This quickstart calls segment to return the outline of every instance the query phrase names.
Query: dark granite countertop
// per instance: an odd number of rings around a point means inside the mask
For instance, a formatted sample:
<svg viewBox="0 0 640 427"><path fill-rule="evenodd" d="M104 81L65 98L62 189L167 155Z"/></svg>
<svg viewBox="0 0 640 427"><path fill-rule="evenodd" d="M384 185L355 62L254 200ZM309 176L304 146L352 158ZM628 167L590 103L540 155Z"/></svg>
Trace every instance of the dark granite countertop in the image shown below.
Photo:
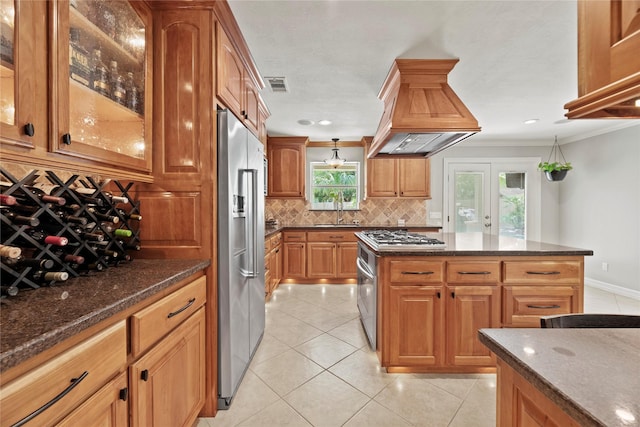
<svg viewBox="0 0 640 427"><path fill-rule="evenodd" d="M593 251L541 242L525 240L510 237L487 235L483 233L433 233L427 232L423 234L445 241L446 249L433 249L426 251L409 251L399 246L398 250L388 251L378 251L369 245L379 256L410 256L414 255L427 256L550 256L593 255Z"/></svg>
<svg viewBox="0 0 640 427"><path fill-rule="evenodd" d="M324 230L347 229L351 230L374 229L407 229L420 230L422 229L436 232L437 230L441 230L442 227L437 225L413 224L406 224L403 226L384 224L365 223L355 224L341 224L338 226L333 227L329 224L287 224L289 223L265 227L265 238L280 231L287 229L311 229L320 231Z"/></svg>
<svg viewBox="0 0 640 427"><path fill-rule="evenodd" d="M130 264L91 275L71 279L52 287L44 287L33 290L21 290L17 296L4 298L0 304L0 373L84 330L117 313L138 303L160 291L210 266L210 260L153 260L137 259Z"/></svg>
<svg viewBox="0 0 640 427"><path fill-rule="evenodd" d="M483 329L479 331L480 341L563 410L583 426L627 427L640 425L640 329Z"/></svg>

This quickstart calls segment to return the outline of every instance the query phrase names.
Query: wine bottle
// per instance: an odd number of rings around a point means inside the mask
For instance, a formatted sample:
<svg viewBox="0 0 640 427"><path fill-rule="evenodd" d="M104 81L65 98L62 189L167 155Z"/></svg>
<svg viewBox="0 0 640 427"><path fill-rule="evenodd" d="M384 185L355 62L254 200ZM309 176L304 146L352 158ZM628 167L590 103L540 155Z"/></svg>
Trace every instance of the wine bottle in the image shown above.
<svg viewBox="0 0 640 427"><path fill-rule="evenodd" d="M0 194L0 203L1 205L10 206L17 204L17 202L16 198L10 195Z"/></svg>
<svg viewBox="0 0 640 427"><path fill-rule="evenodd" d="M3 258L3 262L7 265L11 266L15 270L20 270L27 267L35 267L41 270L50 270L55 264L53 260L49 259L42 259L26 258L21 256L17 258Z"/></svg>
<svg viewBox="0 0 640 427"><path fill-rule="evenodd" d="M117 229L113 231L114 236L119 237L130 238L132 235L133 234L131 230L121 229Z"/></svg>
<svg viewBox="0 0 640 427"><path fill-rule="evenodd" d="M87 195L72 188L67 188L66 191L75 196L81 203L86 204L91 204L99 206L102 206L103 204L102 200L92 197L87 196ZM61 187L60 186L44 183L36 183L32 186L50 195L58 192Z"/></svg>
<svg viewBox="0 0 640 427"><path fill-rule="evenodd" d="M94 48L92 60L93 65L92 74L92 86L93 90L104 96L109 97L111 91L109 81L109 70L105 65L102 60L102 53L99 47L95 49Z"/></svg>
<svg viewBox="0 0 640 427"><path fill-rule="evenodd" d="M105 197L111 204L116 204L121 203L125 204L129 203L129 199L125 197L121 196L117 196L107 191L101 191L97 193ZM74 189L79 193L86 195L92 195L96 194L96 190L94 189L82 187L78 187Z"/></svg>
<svg viewBox="0 0 640 427"><path fill-rule="evenodd" d="M37 242L43 244L49 244L55 246L66 246L68 243L68 239L65 237L52 235L48 234L43 231L39 229L33 228L27 228L21 232L30 237ZM23 244L29 246L33 246L32 242L25 238L21 235L17 235L15 239L16 243Z"/></svg>
<svg viewBox="0 0 640 427"><path fill-rule="evenodd" d="M126 96L126 107L134 112L139 113L140 92L135 82L133 72L129 71L125 82Z"/></svg>
<svg viewBox="0 0 640 427"><path fill-rule="evenodd" d="M121 105L126 105L126 96L125 81L120 72L119 74L117 61L113 60L110 63L110 76L111 94L111 98L116 102Z"/></svg>
<svg viewBox="0 0 640 427"><path fill-rule="evenodd" d="M22 186L21 189L24 193L15 192L11 194L20 204L31 205L38 204L33 199L26 194L27 191L31 193L35 198L43 203L51 203L60 205L64 205L66 201L63 197L53 196L34 186ZM5 191L13 185L8 182L0 182L0 189Z"/></svg>
<svg viewBox="0 0 640 427"><path fill-rule="evenodd" d="M107 221L112 223L115 224L119 223L119 218L116 216L100 213L96 208L90 207L86 210L91 213L97 218L101 220Z"/></svg>
<svg viewBox="0 0 640 427"><path fill-rule="evenodd" d="M69 65L70 78L82 84L87 87L90 87L90 76L91 72L89 64L89 57L88 53L80 43L80 29L72 27L70 28Z"/></svg>
<svg viewBox="0 0 640 427"><path fill-rule="evenodd" d="M44 283L49 282L62 281L66 281L69 276L67 272L54 272L43 270L36 270L30 278L35 282Z"/></svg>
<svg viewBox="0 0 640 427"><path fill-rule="evenodd" d="M0 210L3 215L10 220L13 224L18 225L28 225L33 227L37 227L40 223L40 221L38 218L31 216L24 216L12 211L7 208L2 208Z"/></svg>
<svg viewBox="0 0 640 427"><path fill-rule="evenodd" d="M141 249L141 245L137 243L134 243L126 242L122 240L116 240L116 241L120 246L126 250L140 251Z"/></svg>
<svg viewBox="0 0 640 427"><path fill-rule="evenodd" d="M127 220L140 221L142 220L142 215L138 214L131 214L121 209L117 209L118 214Z"/></svg>
<svg viewBox="0 0 640 427"><path fill-rule="evenodd" d="M61 250L57 250L53 252L59 259L65 262L72 264L82 264L85 262L85 258L83 256L70 254L71 253L65 253L65 252Z"/></svg>
<svg viewBox="0 0 640 427"><path fill-rule="evenodd" d="M22 250L18 247L1 244L0 245L0 256L7 258L10 258L15 259L20 257L21 256Z"/></svg>

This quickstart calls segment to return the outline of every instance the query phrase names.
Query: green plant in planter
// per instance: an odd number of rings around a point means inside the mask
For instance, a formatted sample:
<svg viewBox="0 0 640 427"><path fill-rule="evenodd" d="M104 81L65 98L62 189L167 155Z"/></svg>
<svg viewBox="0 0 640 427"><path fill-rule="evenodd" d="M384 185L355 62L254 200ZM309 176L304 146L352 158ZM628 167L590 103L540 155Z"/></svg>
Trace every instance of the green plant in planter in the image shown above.
<svg viewBox="0 0 640 427"><path fill-rule="evenodd" d="M571 170L573 168L570 162L560 163L562 162L550 162L540 162L537 168L544 172L565 171Z"/></svg>

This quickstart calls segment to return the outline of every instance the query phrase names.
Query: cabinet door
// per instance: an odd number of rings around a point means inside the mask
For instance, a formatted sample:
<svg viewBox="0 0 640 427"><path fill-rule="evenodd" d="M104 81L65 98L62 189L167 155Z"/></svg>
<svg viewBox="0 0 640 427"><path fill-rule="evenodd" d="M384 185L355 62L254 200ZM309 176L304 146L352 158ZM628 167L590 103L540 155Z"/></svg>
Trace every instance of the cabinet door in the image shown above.
<svg viewBox="0 0 640 427"><path fill-rule="evenodd" d="M240 58L230 40L219 23L216 23L217 51L216 49L217 81L217 94L221 101L238 117L244 118L243 107L243 99L245 88L245 83L243 79L244 68Z"/></svg>
<svg viewBox="0 0 640 427"><path fill-rule="evenodd" d="M350 278L357 279L357 253L358 251L356 242L347 242L343 243L337 243L337 277L342 278Z"/></svg>
<svg viewBox="0 0 640 427"><path fill-rule="evenodd" d="M307 278L336 278L336 244L332 243L314 242L307 242Z"/></svg>
<svg viewBox="0 0 640 427"><path fill-rule="evenodd" d="M268 147L269 176L268 177L268 196L273 197L296 198L304 198L305 146L301 144L277 144L270 141Z"/></svg>
<svg viewBox="0 0 640 427"><path fill-rule="evenodd" d="M399 195L402 197L417 197L430 198L430 163L429 159L399 159Z"/></svg>
<svg viewBox="0 0 640 427"><path fill-rule="evenodd" d="M47 36L46 31L47 25L46 2L3 0L0 3L0 27L2 38L2 44L0 52L0 141L3 146L17 146L31 148L40 145L46 148L47 135L47 102L43 102L47 97Z"/></svg>
<svg viewBox="0 0 640 427"><path fill-rule="evenodd" d="M260 116L259 107L259 94L256 86L249 77L244 78L245 83L244 100L242 110L241 112L243 116L245 125L258 139L260 138L259 125Z"/></svg>
<svg viewBox="0 0 640 427"><path fill-rule="evenodd" d="M281 280L282 276L282 268L283 256L282 245L278 245L274 250L274 254L271 266L272 270L272 279L273 283L271 291L273 292L277 287Z"/></svg>
<svg viewBox="0 0 640 427"><path fill-rule="evenodd" d="M425 366L441 365L444 352L443 331L443 314L441 287L399 286L389 286L389 308L388 319L387 338L389 342L388 359L391 366L395 365L408 366L414 365Z"/></svg>
<svg viewBox="0 0 640 427"><path fill-rule="evenodd" d="M204 403L205 391L205 323L204 308L202 308L179 326L169 335L130 367L131 391L131 419L133 427L188 426L192 425Z"/></svg>
<svg viewBox="0 0 640 427"><path fill-rule="evenodd" d="M477 365L492 366L495 362L495 357L478 339L478 330L482 328L495 328L500 327L500 286L489 286L471 285L469 286L447 286L447 303L446 310L447 332L447 360L449 364L462 366Z"/></svg>
<svg viewBox="0 0 640 427"><path fill-rule="evenodd" d="M306 252L306 244L302 243L285 243L284 246L283 273L283 278L305 278Z"/></svg>
<svg viewBox="0 0 640 427"><path fill-rule="evenodd" d="M52 94L57 119L53 123L51 146L53 151L110 165L116 170L124 168L147 173L151 171L151 119L152 115L151 48L151 14L144 2L102 1L77 0L77 2L50 2L57 29L51 36L56 48L52 57Z"/></svg>
<svg viewBox="0 0 640 427"><path fill-rule="evenodd" d="M367 160L367 197L397 197L398 193L398 161L394 159L379 159L371 160Z"/></svg>
<svg viewBox="0 0 640 427"><path fill-rule="evenodd" d="M128 425L128 388L127 373L124 372L102 388L59 423L57 427L95 426L110 427L122 427Z"/></svg>

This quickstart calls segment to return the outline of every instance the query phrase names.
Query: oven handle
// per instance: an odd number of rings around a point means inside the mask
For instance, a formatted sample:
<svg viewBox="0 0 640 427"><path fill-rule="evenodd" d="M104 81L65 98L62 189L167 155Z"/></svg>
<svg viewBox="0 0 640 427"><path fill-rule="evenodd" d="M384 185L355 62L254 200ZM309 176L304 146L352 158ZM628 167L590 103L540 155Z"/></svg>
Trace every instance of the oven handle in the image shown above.
<svg viewBox="0 0 640 427"><path fill-rule="evenodd" d="M364 276L373 281L375 278L373 274L370 270L368 266L363 262L361 258L357 258L357 267L358 271L362 273Z"/></svg>

